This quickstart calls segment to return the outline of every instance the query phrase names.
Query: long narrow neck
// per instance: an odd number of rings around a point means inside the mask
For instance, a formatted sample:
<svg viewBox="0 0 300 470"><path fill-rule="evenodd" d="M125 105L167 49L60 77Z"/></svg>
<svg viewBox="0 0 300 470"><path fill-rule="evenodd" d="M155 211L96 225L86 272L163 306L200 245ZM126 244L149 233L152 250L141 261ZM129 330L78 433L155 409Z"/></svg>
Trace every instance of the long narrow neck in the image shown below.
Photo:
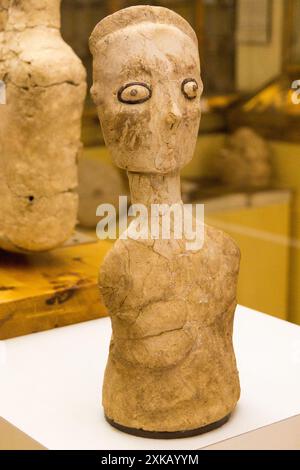
<svg viewBox="0 0 300 470"><path fill-rule="evenodd" d="M60 29L60 8L61 0L10 0L9 12L7 26L7 30L21 30L38 26L43 26Z"/></svg>
<svg viewBox="0 0 300 470"><path fill-rule="evenodd" d="M131 197L131 204L144 204L147 208L152 204L172 204L181 202L180 177L179 171L163 175L155 174L133 173L128 171L128 175Z"/></svg>

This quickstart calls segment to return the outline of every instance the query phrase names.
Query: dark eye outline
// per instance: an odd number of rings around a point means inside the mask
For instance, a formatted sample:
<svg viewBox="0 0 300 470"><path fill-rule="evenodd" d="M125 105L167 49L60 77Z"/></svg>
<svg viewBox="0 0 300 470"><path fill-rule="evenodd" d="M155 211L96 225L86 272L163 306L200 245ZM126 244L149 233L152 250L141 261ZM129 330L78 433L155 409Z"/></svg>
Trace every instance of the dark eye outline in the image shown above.
<svg viewBox="0 0 300 470"><path fill-rule="evenodd" d="M192 100L196 99L197 95L193 97L189 97L186 92L185 93L184 87L186 84L191 82L195 83L197 87L197 92L199 88L199 86L196 80L192 78L187 78L185 79L184 79L181 85L181 90L186 99L191 100Z"/></svg>
<svg viewBox="0 0 300 470"><path fill-rule="evenodd" d="M139 104L144 102L150 99L152 95L152 87L143 82L131 82L119 88L117 95L119 101L126 104ZM142 86L148 90L149 91L149 95L145 97L138 100L133 100L131 101L122 99L122 94L124 90L131 86L136 86L134 85Z"/></svg>

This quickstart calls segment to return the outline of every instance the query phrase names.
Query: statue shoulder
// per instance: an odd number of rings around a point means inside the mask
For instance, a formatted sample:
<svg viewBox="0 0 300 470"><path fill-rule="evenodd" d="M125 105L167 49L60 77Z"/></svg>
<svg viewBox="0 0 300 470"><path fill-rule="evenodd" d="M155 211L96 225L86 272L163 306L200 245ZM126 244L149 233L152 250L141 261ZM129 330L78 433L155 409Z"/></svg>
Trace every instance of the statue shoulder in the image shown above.
<svg viewBox="0 0 300 470"><path fill-rule="evenodd" d="M101 293L107 306L116 305L121 305L125 300L131 287L132 281L130 270L130 254L127 240L117 240L111 249L106 255L100 268L99 277L99 285Z"/></svg>
<svg viewBox="0 0 300 470"><path fill-rule="evenodd" d="M106 255L100 267L100 280L101 284L110 284L112 280L115 284L119 277L126 275L129 271L129 251L126 245L126 241L122 240L117 240L113 245Z"/></svg>
<svg viewBox="0 0 300 470"><path fill-rule="evenodd" d="M241 253L238 245L232 237L222 230L209 225L205 225L205 244L210 244L218 247L218 251L220 250L225 257L230 257L237 260L239 262L241 255Z"/></svg>

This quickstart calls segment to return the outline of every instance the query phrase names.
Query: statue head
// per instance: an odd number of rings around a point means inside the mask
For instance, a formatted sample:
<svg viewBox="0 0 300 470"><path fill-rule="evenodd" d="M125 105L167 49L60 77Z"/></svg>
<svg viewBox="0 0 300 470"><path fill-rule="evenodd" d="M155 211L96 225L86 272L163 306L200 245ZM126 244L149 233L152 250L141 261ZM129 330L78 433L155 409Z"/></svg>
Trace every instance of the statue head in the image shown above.
<svg viewBox="0 0 300 470"><path fill-rule="evenodd" d="M180 169L192 158L196 142L200 120L200 98L203 87L200 75L200 66L196 36L190 25L180 16L167 8L146 6L136 6L121 10L105 18L97 24L90 38L90 47L93 57L93 84L91 92L96 105L105 141L116 165L133 172L156 173L162 174Z"/></svg>

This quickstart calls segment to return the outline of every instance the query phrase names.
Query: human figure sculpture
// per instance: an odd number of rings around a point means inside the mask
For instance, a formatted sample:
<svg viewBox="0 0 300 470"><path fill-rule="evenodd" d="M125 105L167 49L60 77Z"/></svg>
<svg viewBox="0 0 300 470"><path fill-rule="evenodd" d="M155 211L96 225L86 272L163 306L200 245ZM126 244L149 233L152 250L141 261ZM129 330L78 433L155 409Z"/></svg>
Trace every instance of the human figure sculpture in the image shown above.
<svg viewBox="0 0 300 470"><path fill-rule="evenodd" d="M6 105L0 105L0 203L1 207L0 228L0 247L12 251L42 251L51 249L63 243L72 234L77 220L78 198L76 193L77 181L77 159L81 146L80 140L82 111L86 92L86 72L80 60L62 38L60 32L60 0L0 0L0 43L1 49L0 72L0 80L4 81L6 89Z"/></svg>
<svg viewBox="0 0 300 470"><path fill-rule="evenodd" d="M233 317L236 305L236 290L240 256L239 249L231 238L219 230L205 225L203 248L193 251L186 250L185 239L119 239L107 255L100 271L100 289L111 318L113 332L103 386L103 405L106 418L114 426L128 433L152 437L179 437L197 434L223 424L235 407L240 393L239 382L232 342ZM195 147L200 119L200 97L202 90L197 42L194 31L184 19L170 10L161 7L137 6L119 11L101 21L95 28L90 39L90 48L93 55L94 80L92 90L105 140L115 164L128 171L132 203L143 203L147 208L153 203L181 204L180 183L180 169L191 160Z"/></svg>

